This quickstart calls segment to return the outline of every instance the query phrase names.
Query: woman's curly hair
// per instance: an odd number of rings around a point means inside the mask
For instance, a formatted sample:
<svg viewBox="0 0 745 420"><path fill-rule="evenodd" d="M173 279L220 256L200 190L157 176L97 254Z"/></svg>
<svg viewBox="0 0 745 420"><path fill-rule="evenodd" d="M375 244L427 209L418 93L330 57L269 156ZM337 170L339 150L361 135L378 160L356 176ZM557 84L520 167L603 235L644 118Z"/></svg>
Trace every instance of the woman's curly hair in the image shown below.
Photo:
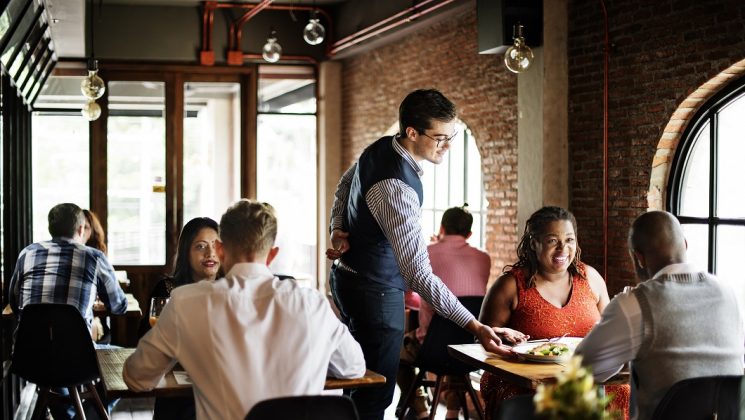
<svg viewBox="0 0 745 420"><path fill-rule="evenodd" d="M546 232L548 224L552 222L565 220L570 221L576 233L577 227L576 220L572 213L563 208L554 206L546 206L533 213L527 221L525 227L523 234L518 244L517 249L518 260L515 264L505 266L502 272L506 272L514 268L523 268L527 270L528 287L532 287L535 282L535 275L538 270L538 258L531 245L531 239L539 240ZM573 276L578 275L582 278L586 278L583 272L579 269L581 250L577 244L574 258L571 263L568 270Z"/></svg>

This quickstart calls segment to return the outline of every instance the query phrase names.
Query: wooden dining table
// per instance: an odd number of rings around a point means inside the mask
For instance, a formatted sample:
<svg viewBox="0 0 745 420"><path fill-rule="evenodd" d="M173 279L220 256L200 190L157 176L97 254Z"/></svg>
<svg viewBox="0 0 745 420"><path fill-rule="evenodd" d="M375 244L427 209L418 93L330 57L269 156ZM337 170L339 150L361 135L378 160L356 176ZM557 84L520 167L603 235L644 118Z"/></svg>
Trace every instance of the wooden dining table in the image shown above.
<svg viewBox="0 0 745 420"><path fill-rule="evenodd" d="M124 361L136 350L133 348L119 348L115 349L97 349L96 354L106 397L110 399L118 398L165 397L192 396L192 385L188 383L179 383L177 377L184 377L178 367L166 374L163 381L151 391L143 392L137 392L130 390L124 382L122 375ZM363 377L352 379L326 378L325 390L356 388L380 386L386 382L386 377L368 369Z"/></svg>
<svg viewBox="0 0 745 420"><path fill-rule="evenodd" d="M556 376L569 368L566 362L539 363L523 361L516 358L505 358L486 351L480 344L448 345L448 351L451 356L463 362L488 372L505 381L524 388L536 389L538 385L556 382ZM628 383L629 379L628 372L622 371L602 385Z"/></svg>
<svg viewBox="0 0 745 420"><path fill-rule="evenodd" d="M140 309L139 303L132 293L125 293L127 300L127 309L125 313L120 315L114 315L109 313L107 309L98 310L94 308L94 315L100 316L101 315L107 315L129 317L138 318L142 316L141 307ZM9 303L2 309L2 319L15 319L15 315Z"/></svg>

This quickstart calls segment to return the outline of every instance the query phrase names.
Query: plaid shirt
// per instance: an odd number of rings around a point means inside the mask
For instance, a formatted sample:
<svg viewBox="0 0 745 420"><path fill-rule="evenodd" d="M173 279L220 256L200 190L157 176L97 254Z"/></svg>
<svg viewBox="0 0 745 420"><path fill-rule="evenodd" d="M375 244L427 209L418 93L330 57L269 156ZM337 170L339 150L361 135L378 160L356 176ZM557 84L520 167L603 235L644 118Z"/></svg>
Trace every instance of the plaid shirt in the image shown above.
<svg viewBox="0 0 745 420"><path fill-rule="evenodd" d="M113 267L101 251L75 242L68 238L54 238L53 240L31 244L22 250L18 258L9 286L9 300L14 312L20 313L25 305L39 303L60 303L73 305L80 311L90 328L93 318L93 304L97 293L107 309L113 314L123 314L127 308L127 299L116 279Z"/></svg>

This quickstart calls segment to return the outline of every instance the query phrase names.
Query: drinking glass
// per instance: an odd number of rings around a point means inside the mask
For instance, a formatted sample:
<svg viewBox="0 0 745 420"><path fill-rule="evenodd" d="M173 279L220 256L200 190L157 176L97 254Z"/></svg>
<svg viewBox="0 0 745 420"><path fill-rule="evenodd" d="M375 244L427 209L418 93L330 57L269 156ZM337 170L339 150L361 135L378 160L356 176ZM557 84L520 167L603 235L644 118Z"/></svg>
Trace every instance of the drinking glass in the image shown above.
<svg viewBox="0 0 745 420"><path fill-rule="evenodd" d="M151 300L150 311L149 322L152 328L156 323L158 318L169 299L164 297L153 297Z"/></svg>

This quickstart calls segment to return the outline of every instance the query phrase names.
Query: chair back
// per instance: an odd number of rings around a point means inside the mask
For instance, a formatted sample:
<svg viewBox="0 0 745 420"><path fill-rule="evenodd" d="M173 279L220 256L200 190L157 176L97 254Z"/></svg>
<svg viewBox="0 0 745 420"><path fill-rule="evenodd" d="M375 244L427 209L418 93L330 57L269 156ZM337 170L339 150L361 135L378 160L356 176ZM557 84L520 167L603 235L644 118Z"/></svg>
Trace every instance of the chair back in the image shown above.
<svg viewBox="0 0 745 420"><path fill-rule="evenodd" d="M449 320L434 314L429 326L423 343L418 355L415 365L427 371L440 375L462 375L477 369L477 368L461 362L451 357L447 350L447 346L453 344L465 344L474 342L474 335ZM478 316L484 296L466 296L457 298L474 316Z"/></svg>
<svg viewBox="0 0 745 420"><path fill-rule="evenodd" d="M275 398L261 401L251 408L244 420L269 420L282 419L305 420L358 420L359 418L356 408L352 400L346 396L324 395L316 396L299 396Z"/></svg>
<svg viewBox="0 0 745 420"><path fill-rule="evenodd" d="M737 420L739 416L741 403L741 383L744 376L712 376L687 379L674 384L667 392L656 408L652 417L656 420L675 419L701 420L715 418L719 420Z"/></svg>
<svg viewBox="0 0 745 420"><path fill-rule="evenodd" d="M17 375L42 387L68 387L91 382L99 376L94 346L87 326L82 316L76 307L65 304L30 304L25 306L21 312L12 355L11 370Z"/></svg>

